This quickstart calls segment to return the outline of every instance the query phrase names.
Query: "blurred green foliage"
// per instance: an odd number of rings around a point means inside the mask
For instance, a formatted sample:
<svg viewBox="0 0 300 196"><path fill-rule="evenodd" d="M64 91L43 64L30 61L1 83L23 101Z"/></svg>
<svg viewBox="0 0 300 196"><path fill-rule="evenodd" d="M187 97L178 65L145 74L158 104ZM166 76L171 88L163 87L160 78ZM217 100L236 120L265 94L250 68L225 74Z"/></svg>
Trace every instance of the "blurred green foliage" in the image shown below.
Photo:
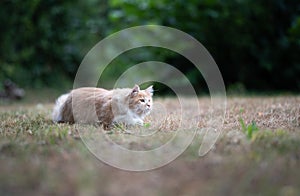
<svg viewBox="0 0 300 196"><path fill-rule="evenodd" d="M42 87L46 86L59 87L66 85L74 75L83 56L93 45L93 32L98 32L98 29L104 28L106 20L102 20L101 16L106 12L106 9L99 9L98 1L80 1L66 0L62 1L58 0L5 0L0 2L0 22L2 27L0 33L0 81L6 78L10 78L21 86L34 87Z"/></svg>
<svg viewBox="0 0 300 196"><path fill-rule="evenodd" d="M162 0L85 0L2 0L0 4L0 19L2 27L0 33L0 82L5 78L9 78L24 86L38 87L49 86L58 87L72 80L83 57L93 45L108 35L119 30L136 25L151 24L165 25L179 29L193 36L203 44L213 56L221 71L227 87L232 89L238 85L247 90L279 90L300 91L300 0L267 0L263 1L253 0ZM176 66L187 75L196 88L205 88L205 83L201 76L185 58L168 52L161 52L154 49L147 50L143 49L128 51L128 54L115 60L115 64L123 67L123 69L111 66L111 70L106 70L113 78L122 73L124 68L136 63L148 60L161 60Z"/></svg>
<svg viewBox="0 0 300 196"><path fill-rule="evenodd" d="M221 71L227 86L236 86L236 84L243 84L246 89L267 90L282 89L294 90L296 91L300 89L300 23L300 2L297 0L268 0L264 1L242 0L193 0L189 1L179 0L143 1L143 3L137 0L112 0L110 5L116 9L110 12L110 18L123 29L127 26L152 23L165 25L177 28L186 32L198 39L209 51L216 61ZM197 85L199 76L195 75L196 69L185 68L192 82ZM181 57L172 60L172 64L182 65L185 60Z"/></svg>

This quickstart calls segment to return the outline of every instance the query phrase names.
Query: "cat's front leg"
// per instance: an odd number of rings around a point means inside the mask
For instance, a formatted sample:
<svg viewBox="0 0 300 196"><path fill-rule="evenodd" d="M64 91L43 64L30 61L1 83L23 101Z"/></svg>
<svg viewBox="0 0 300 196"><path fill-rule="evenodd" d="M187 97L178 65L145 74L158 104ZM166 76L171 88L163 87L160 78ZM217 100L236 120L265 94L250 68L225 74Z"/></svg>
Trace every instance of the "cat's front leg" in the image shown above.
<svg viewBox="0 0 300 196"><path fill-rule="evenodd" d="M143 126L144 123L142 119L138 118L137 118L132 121L134 121L134 125L138 125Z"/></svg>

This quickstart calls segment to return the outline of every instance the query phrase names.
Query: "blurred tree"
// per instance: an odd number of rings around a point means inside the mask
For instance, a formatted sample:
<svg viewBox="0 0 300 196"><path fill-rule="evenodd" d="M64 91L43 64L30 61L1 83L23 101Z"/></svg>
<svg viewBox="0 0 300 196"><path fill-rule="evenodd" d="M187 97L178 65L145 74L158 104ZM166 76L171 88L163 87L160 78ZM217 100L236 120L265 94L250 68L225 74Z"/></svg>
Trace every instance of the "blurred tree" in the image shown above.
<svg viewBox="0 0 300 196"><path fill-rule="evenodd" d="M98 36L105 32L106 20L105 15L107 10L106 1L97 1L91 0L87 1L79 0L75 1L71 0L66 0L62 1L56 0L4 0L0 2L0 20L2 27L0 34L0 40L1 44L0 51L0 79L10 78L23 86L37 87L42 86L50 86L59 87L63 85L73 77L78 66L83 56L94 43L93 39L100 39Z"/></svg>
<svg viewBox="0 0 300 196"><path fill-rule="evenodd" d="M0 5L0 20L2 27L0 34L0 80L10 78L23 86L50 86L59 87L66 81L72 80L83 57L90 48L104 37L119 30L136 25L151 24L165 25L179 29L198 39L209 51L215 59L222 73L227 86L258 90L285 90L300 91L300 0L267 0L263 1L243 0L162 0L158 1L148 0L63 0L1 0ZM188 60L169 51L145 48L130 51L111 62L116 65L105 71L113 78L122 73L125 68L136 63L148 60L159 60L175 65L188 76L192 83L198 88L205 88L205 83L200 74Z"/></svg>
<svg viewBox="0 0 300 196"><path fill-rule="evenodd" d="M300 89L300 51L299 20L300 2L297 0L268 0L264 1L242 0L192 0L188 1L182 0L170 0L152 1L148 0L141 2L137 0L111 0L110 4L113 9L109 15L115 29L121 29L133 25L150 24L154 23L173 27L181 30L193 36L201 42L210 52L215 59L222 73L227 86L238 84L243 84L247 89L266 90L292 90L296 91ZM197 71L190 66L185 66L182 70L186 72L195 85L203 86L203 82ZM179 56L176 58L172 58L171 62L179 67L185 65L183 57Z"/></svg>

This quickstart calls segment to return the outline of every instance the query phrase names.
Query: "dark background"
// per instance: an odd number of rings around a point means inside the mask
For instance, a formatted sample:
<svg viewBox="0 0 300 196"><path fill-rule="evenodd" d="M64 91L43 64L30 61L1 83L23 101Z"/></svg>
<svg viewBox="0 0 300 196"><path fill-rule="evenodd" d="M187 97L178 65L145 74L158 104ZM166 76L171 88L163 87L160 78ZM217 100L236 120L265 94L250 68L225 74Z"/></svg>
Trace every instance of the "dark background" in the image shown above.
<svg viewBox="0 0 300 196"><path fill-rule="evenodd" d="M176 28L190 34L202 43L214 58L221 72L228 91L246 92L300 92L300 0L204 0L174 0L146 1L132 0L1 0L0 5L0 22L1 26L0 37L0 83L8 78L14 81L20 86L26 88L70 88L79 65L84 56L97 42L114 32L136 25L153 24L164 25ZM170 63L176 66L187 75L194 86L198 88L206 88L200 73L183 57L155 49L135 49L140 51L131 51L116 60L119 66L128 66L134 62L140 62L148 60L158 60ZM114 77L121 72L112 69L110 76Z"/></svg>

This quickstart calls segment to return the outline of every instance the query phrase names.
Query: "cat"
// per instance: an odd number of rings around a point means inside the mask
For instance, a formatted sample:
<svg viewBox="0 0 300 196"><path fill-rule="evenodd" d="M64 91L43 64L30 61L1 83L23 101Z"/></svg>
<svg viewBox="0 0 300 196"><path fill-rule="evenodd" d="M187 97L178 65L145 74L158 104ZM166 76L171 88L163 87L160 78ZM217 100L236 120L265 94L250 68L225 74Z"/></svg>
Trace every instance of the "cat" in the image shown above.
<svg viewBox="0 0 300 196"><path fill-rule="evenodd" d="M143 125L145 116L149 114L152 109L153 101L152 102L153 90L153 86L150 86L144 90L140 90L140 86L136 85L132 88L127 88L108 90L101 88L85 87L72 90L70 93L62 95L57 99L54 108L52 115L53 121L59 123L98 123L103 125L104 129L110 129L114 124L137 125Z"/></svg>

